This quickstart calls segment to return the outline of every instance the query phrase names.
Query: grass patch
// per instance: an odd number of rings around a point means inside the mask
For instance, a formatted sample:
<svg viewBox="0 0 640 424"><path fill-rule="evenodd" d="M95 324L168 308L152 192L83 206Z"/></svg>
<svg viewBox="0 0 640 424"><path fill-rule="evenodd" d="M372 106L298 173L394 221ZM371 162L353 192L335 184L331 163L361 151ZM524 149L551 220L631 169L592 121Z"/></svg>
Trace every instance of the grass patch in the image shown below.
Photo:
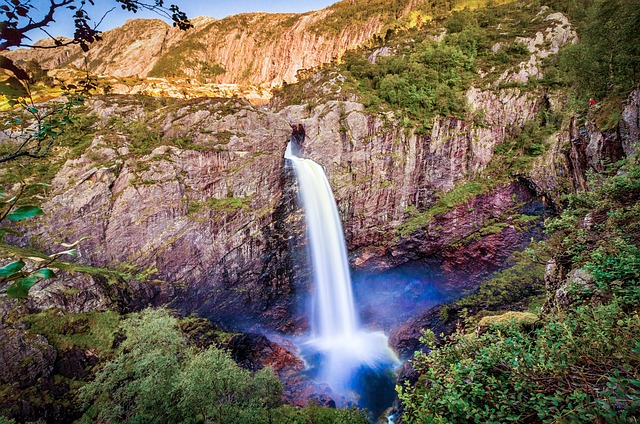
<svg viewBox="0 0 640 424"><path fill-rule="evenodd" d="M455 208L468 202L477 196L488 192L493 186L476 181L471 182L466 182L450 191L445 193L441 193L440 197L436 203L425 211L420 211L414 206L409 207L406 212L409 217L401 226L396 229L396 232L399 237L406 237L410 235L415 231L426 226L437 216L441 216Z"/></svg>
<svg viewBox="0 0 640 424"><path fill-rule="evenodd" d="M95 349L102 353L112 353L112 345L122 317L118 312L112 311L82 313L78 314L66 313L59 309L50 309L43 312L26 316L23 321L27 323L31 332L43 335L59 350L64 351L77 347L84 349Z"/></svg>

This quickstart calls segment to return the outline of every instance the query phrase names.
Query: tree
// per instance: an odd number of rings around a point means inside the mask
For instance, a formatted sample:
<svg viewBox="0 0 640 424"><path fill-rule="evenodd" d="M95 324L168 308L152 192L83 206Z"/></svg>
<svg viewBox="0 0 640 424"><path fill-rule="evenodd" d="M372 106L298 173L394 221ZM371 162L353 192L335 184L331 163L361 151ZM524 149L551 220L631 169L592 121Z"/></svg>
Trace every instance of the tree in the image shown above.
<svg viewBox="0 0 640 424"><path fill-rule="evenodd" d="M98 373L95 380L81 389L80 396L87 405L93 404L83 419L87 422L120 423L212 422L219 423L270 422L270 410L281 406L282 385L270 369L261 370L254 375L238 366L228 353L213 346L201 352L189 345L178 327L176 319L163 309L152 310L148 309L127 319L122 326L126 337L120 348L120 353Z"/></svg>
<svg viewBox="0 0 640 424"><path fill-rule="evenodd" d="M169 315L167 311L162 309L154 310L149 309L133 315L121 325L127 339L122 344L120 354L96 374L96 379L81 389L80 398L93 406L85 415L86 422L119 423L141 422L150 423L179 422L176 418L175 380L184 358L190 355L185 338L177 326L177 320Z"/></svg>
<svg viewBox="0 0 640 424"><path fill-rule="evenodd" d="M628 93L640 84L640 47L637 41L637 33L640 26L640 0L595 0L579 15L586 15L579 24L580 43L570 46L563 51L561 61L563 69L571 78L582 104L586 104L586 99L595 98L600 102L608 96L625 98Z"/></svg>

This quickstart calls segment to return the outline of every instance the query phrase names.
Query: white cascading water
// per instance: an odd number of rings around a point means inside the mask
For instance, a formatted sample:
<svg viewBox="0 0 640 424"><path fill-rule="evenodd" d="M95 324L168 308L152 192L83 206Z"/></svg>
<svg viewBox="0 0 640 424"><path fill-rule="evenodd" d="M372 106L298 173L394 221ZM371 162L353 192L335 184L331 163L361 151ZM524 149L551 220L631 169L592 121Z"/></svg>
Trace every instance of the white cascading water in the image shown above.
<svg viewBox="0 0 640 424"><path fill-rule="evenodd" d="M291 161L299 184L300 195L304 209L313 276L314 288L311 316L312 339L307 343L320 354L319 375L320 380L331 385L334 390L341 393L346 393L353 389L352 381L357 373L364 367L375 369L379 367L388 367L398 361L394 353L388 346L387 336L380 332L369 332L362 330L359 326L353 298L351 280L342 227L332 190L322 167L314 161L296 156L292 151L290 142L285 153L285 158Z"/></svg>

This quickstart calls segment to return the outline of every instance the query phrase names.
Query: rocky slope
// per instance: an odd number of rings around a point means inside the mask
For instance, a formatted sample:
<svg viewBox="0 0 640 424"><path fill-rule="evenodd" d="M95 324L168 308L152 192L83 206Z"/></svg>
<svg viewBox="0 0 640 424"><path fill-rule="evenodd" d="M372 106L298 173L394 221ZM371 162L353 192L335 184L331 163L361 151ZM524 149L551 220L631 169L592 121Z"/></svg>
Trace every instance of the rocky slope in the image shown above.
<svg viewBox="0 0 640 424"><path fill-rule="evenodd" d="M204 17L193 18L194 27L184 33L159 20L129 20L124 26L104 32L102 41L94 43L86 55L77 47L47 50L18 50L8 54L15 61L36 60L45 69L67 68L88 69L92 74L116 77L172 77L194 79L205 82L253 85L268 87L295 82L297 71L315 67L340 57L346 50L362 45L386 26L403 17L425 1L421 0L403 0L394 13L384 7L370 7L363 1L354 2L346 0L322 10L299 14L280 14L250 13L232 16L220 20Z"/></svg>

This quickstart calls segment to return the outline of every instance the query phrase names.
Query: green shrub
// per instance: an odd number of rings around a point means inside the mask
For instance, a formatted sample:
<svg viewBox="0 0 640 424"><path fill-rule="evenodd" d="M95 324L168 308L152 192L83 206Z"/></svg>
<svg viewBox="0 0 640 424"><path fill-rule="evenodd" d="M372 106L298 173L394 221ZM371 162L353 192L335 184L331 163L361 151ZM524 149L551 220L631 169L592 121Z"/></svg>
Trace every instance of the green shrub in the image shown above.
<svg viewBox="0 0 640 424"><path fill-rule="evenodd" d="M117 356L105 365L97 374L95 379L80 389L79 397L89 408L80 422L125 423L163 423L170 422L193 423L308 423L367 423L363 415L357 410L336 410L312 407L297 409L282 405L282 385L271 369L266 368L254 373L241 368L231 359L229 353L212 346L205 350L200 350L189 344L178 326L178 320L163 309L148 310L129 316L120 327L126 337L119 348Z"/></svg>
<svg viewBox="0 0 640 424"><path fill-rule="evenodd" d="M638 307L640 298L640 253L638 232L640 207L640 167L635 156L608 168L605 174L590 176L588 191L569 196L567 206L560 216L547 221L550 238L531 250L533 260L550 253L562 266L572 269L584 268L593 275L598 296L590 299L591 293L583 294L584 303L574 309L556 311L548 314L535 330L514 323L488 326L489 330L479 336L456 333L441 347L428 354L416 353L413 365L420 374L418 383L397 388L406 411L403 418L405 422L504 422L512 421L538 423L579 422L636 422L640 416L640 322ZM497 279L469 298L460 300L458 307L467 307L503 301L500 290L496 299L491 298L491 286L501 279L527 281L526 266L513 274L508 270L497 275ZM517 285L507 296L514 300L518 294Z"/></svg>
<svg viewBox="0 0 640 424"><path fill-rule="evenodd" d="M416 386L406 385L397 389L405 410L402 422L413 423L446 422L594 422L601 420L608 422L624 422L628 418L640 416L640 381L637 376L640 369L640 324L637 314L626 314L616 302L596 307L582 307L563 320L551 319L532 334L517 327L515 323L499 326L478 337L456 333L450 339L448 344L427 354L417 353L413 364L421 375Z"/></svg>

